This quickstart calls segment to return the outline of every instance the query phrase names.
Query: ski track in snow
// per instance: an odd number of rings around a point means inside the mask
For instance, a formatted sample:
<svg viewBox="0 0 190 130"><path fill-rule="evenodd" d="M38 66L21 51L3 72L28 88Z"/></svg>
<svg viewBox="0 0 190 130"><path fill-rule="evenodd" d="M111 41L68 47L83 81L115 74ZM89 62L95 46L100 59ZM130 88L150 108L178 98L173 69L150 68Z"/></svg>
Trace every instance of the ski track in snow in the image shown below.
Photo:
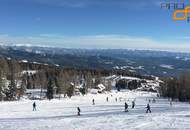
<svg viewBox="0 0 190 130"><path fill-rule="evenodd" d="M137 129L150 130L161 130L165 129L170 130L177 129L182 130L186 130L190 129L190 104L186 103L174 102L172 107L167 99L160 98L156 98L156 103L150 103L152 113L145 113L148 100L154 98L156 94L144 92L140 92L126 91L116 93L114 90L112 93L104 94L100 94L94 95L90 94L83 96L75 96L70 99L63 99L59 100L55 99L50 101L45 100L43 101L36 101L37 107L37 111L32 111L32 105L33 101L27 100L23 101L9 102L0 102L0 130L128 130L132 129L139 130ZM124 112L124 104L125 100L129 106L129 112ZM131 109L131 101L136 99L136 105L134 109ZM81 109L81 116L77 116L77 109L78 105ZM92 105L92 101L93 97L95 100L95 105ZM109 97L109 102L106 102L106 97ZM115 100L116 96L118 99L117 103ZM119 101L119 97L123 98Z"/></svg>

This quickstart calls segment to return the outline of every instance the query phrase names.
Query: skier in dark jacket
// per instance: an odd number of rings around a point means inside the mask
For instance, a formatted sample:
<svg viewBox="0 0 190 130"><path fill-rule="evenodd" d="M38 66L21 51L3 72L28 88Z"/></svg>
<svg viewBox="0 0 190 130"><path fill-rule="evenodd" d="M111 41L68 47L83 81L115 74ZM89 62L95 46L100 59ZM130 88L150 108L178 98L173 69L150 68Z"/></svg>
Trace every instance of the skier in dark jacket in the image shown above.
<svg viewBox="0 0 190 130"><path fill-rule="evenodd" d="M150 105L148 103L147 105L146 109L147 107L146 113L150 112L151 114Z"/></svg>
<svg viewBox="0 0 190 130"><path fill-rule="evenodd" d="M128 105L125 101L125 112L128 112Z"/></svg>
<svg viewBox="0 0 190 130"><path fill-rule="evenodd" d="M132 101L132 110L135 106L135 101Z"/></svg>
<svg viewBox="0 0 190 130"><path fill-rule="evenodd" d="M33 106L33 111L36 111L36 103L34 101Z"/></svg>
<svg viewBox="0 0 190 130"><path fill-rule="evenodd" d="M95 105L95 100L93 98L92 103L92 105Z"/></svg>
<svg viewBox="0 0 190 130"><path fill-rule="evenodd" d="M81 111L79 107L77 107L78 115L79 117L80 115L80 113Z"/></svg>
<svg viewBox="0 0 190 130"><path fill-rule="evenodd" d="M107 103L108 101L108 96L106 99Z"/></svg>

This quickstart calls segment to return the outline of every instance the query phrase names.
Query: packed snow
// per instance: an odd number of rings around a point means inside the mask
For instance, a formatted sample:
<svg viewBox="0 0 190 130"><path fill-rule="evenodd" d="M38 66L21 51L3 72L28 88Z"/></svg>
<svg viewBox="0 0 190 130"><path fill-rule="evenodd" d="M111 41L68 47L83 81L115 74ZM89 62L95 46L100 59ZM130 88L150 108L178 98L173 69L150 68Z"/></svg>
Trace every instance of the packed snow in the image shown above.
<svg viewBox="0 0 190 130"><path fill-rule="evenodd" d="M156 93L143 92L137 91L130 91L126 90L121 92L112 91L111 93L97 94L90 94L83 96L74 96L70 98L54 99L50 101L46 100L36 100L37 111L32 111L32 105L34 101L30 100L26 100L11 102L0 102L0 129L3 130L116 130L143 129L147 130L148 129L152 130L155 129L161 130L166 129L190 129L190 104L186 103L174 102L170 106L170 101L168 99L158 98ZM151 99L150 105L152 113L145 113L147 104ZM124 112L124 104L126 101L129 105L129 112ZM77 116L77 107L80 107L81 111L81 116ZM134 109L131 108L131 103L134 99L136 105ZM92 105L92 99L96 100L95 101L95 105ZM152 103L153 98L155 98L157 102ZM108 96L108 102L105 100Z"/></svg>

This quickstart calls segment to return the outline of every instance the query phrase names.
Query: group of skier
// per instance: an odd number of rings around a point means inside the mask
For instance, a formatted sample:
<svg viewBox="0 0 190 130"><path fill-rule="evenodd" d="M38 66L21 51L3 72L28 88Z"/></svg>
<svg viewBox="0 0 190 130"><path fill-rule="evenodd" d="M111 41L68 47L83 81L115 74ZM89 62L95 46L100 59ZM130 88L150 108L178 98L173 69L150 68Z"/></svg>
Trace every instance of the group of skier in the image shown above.
<svg viewBox="0 0 190 130"><path fill-rule="evenodd" d="M149 113L147 112L151 113L149 102L146 107L147 108L146 113ZM125 101L125 112L128 112L128 105ZM135 105L135 101L132 101L132 109L134 109Z"/></svg>
<svg viewBox="0 0 190 130"><path fill-rule="evenodd" d="M148 103L146 107L147 108L146 113L149 113L147 112L151 113L151 111L149 103ZM125 112L128 112L128 105L125 101L124 108ZM80 115L81 110L80 107L77 107L77 115L80 116L81 114ZM36 102L34 102L33 105L33 111L36 111ZM136 108L135 107L135 100L133 100L132 103L132 109ZM92 105L95 105L95 99L92 99ZM107 96L106 99L107 103L109 100L109 99ZM117 98L115 98L116 103L117 102ZM155 99L154 100L153 98L154 102L156 102Z"/></svg>

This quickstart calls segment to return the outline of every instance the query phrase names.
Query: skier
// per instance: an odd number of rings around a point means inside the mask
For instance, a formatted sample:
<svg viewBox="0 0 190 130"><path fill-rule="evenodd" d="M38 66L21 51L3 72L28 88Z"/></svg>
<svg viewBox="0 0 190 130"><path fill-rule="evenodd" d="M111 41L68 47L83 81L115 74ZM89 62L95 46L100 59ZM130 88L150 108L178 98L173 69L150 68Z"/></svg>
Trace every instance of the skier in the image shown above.
<svg viewBox="0 0 190 130"><path fill-rule="evenodd" d="M79 107L77 107L78 115L79 117L80 115L80 113L81 111Z"/></svg>
<svg viewBox="0 0 190 130"><path fill-rule="evenodd" d="M150 112L151 114L150 105L148 103L147 105L146 109L147 107L146 113Z"/></svg>
<svg viewBox="0 0 190 130"><path fill-rule="evenodd" d="M115 98L116 103L117 102L117 98Z"/></svg>
<svg viewBox="0 0 190 130"><path fill-rule="evenodd" d="M132 110L135 106L135 101L132 101Z"/></svg>
<svg viewBox="0 0 190 130"><path fill-rule="evenodd" d="M95 100L93 98L92 103L92 105L95 105Z"/></svg>
<svg viewBox="0 0 190 130"><path fill-rule="evenodd" d="M106 99L107 103L108 101L108 96Z"/></svg>
<svg viewBox="0 0 190 130"><path fill-rule="evenodd" d="M128 112L128 105L125 101L125 112Z"/></svg>
<svg viewBox="0 0 190 130"><path fill-rule="evenodd" d="M36 111L36 103L34 101L33 106L33 111Z"/></svg>

